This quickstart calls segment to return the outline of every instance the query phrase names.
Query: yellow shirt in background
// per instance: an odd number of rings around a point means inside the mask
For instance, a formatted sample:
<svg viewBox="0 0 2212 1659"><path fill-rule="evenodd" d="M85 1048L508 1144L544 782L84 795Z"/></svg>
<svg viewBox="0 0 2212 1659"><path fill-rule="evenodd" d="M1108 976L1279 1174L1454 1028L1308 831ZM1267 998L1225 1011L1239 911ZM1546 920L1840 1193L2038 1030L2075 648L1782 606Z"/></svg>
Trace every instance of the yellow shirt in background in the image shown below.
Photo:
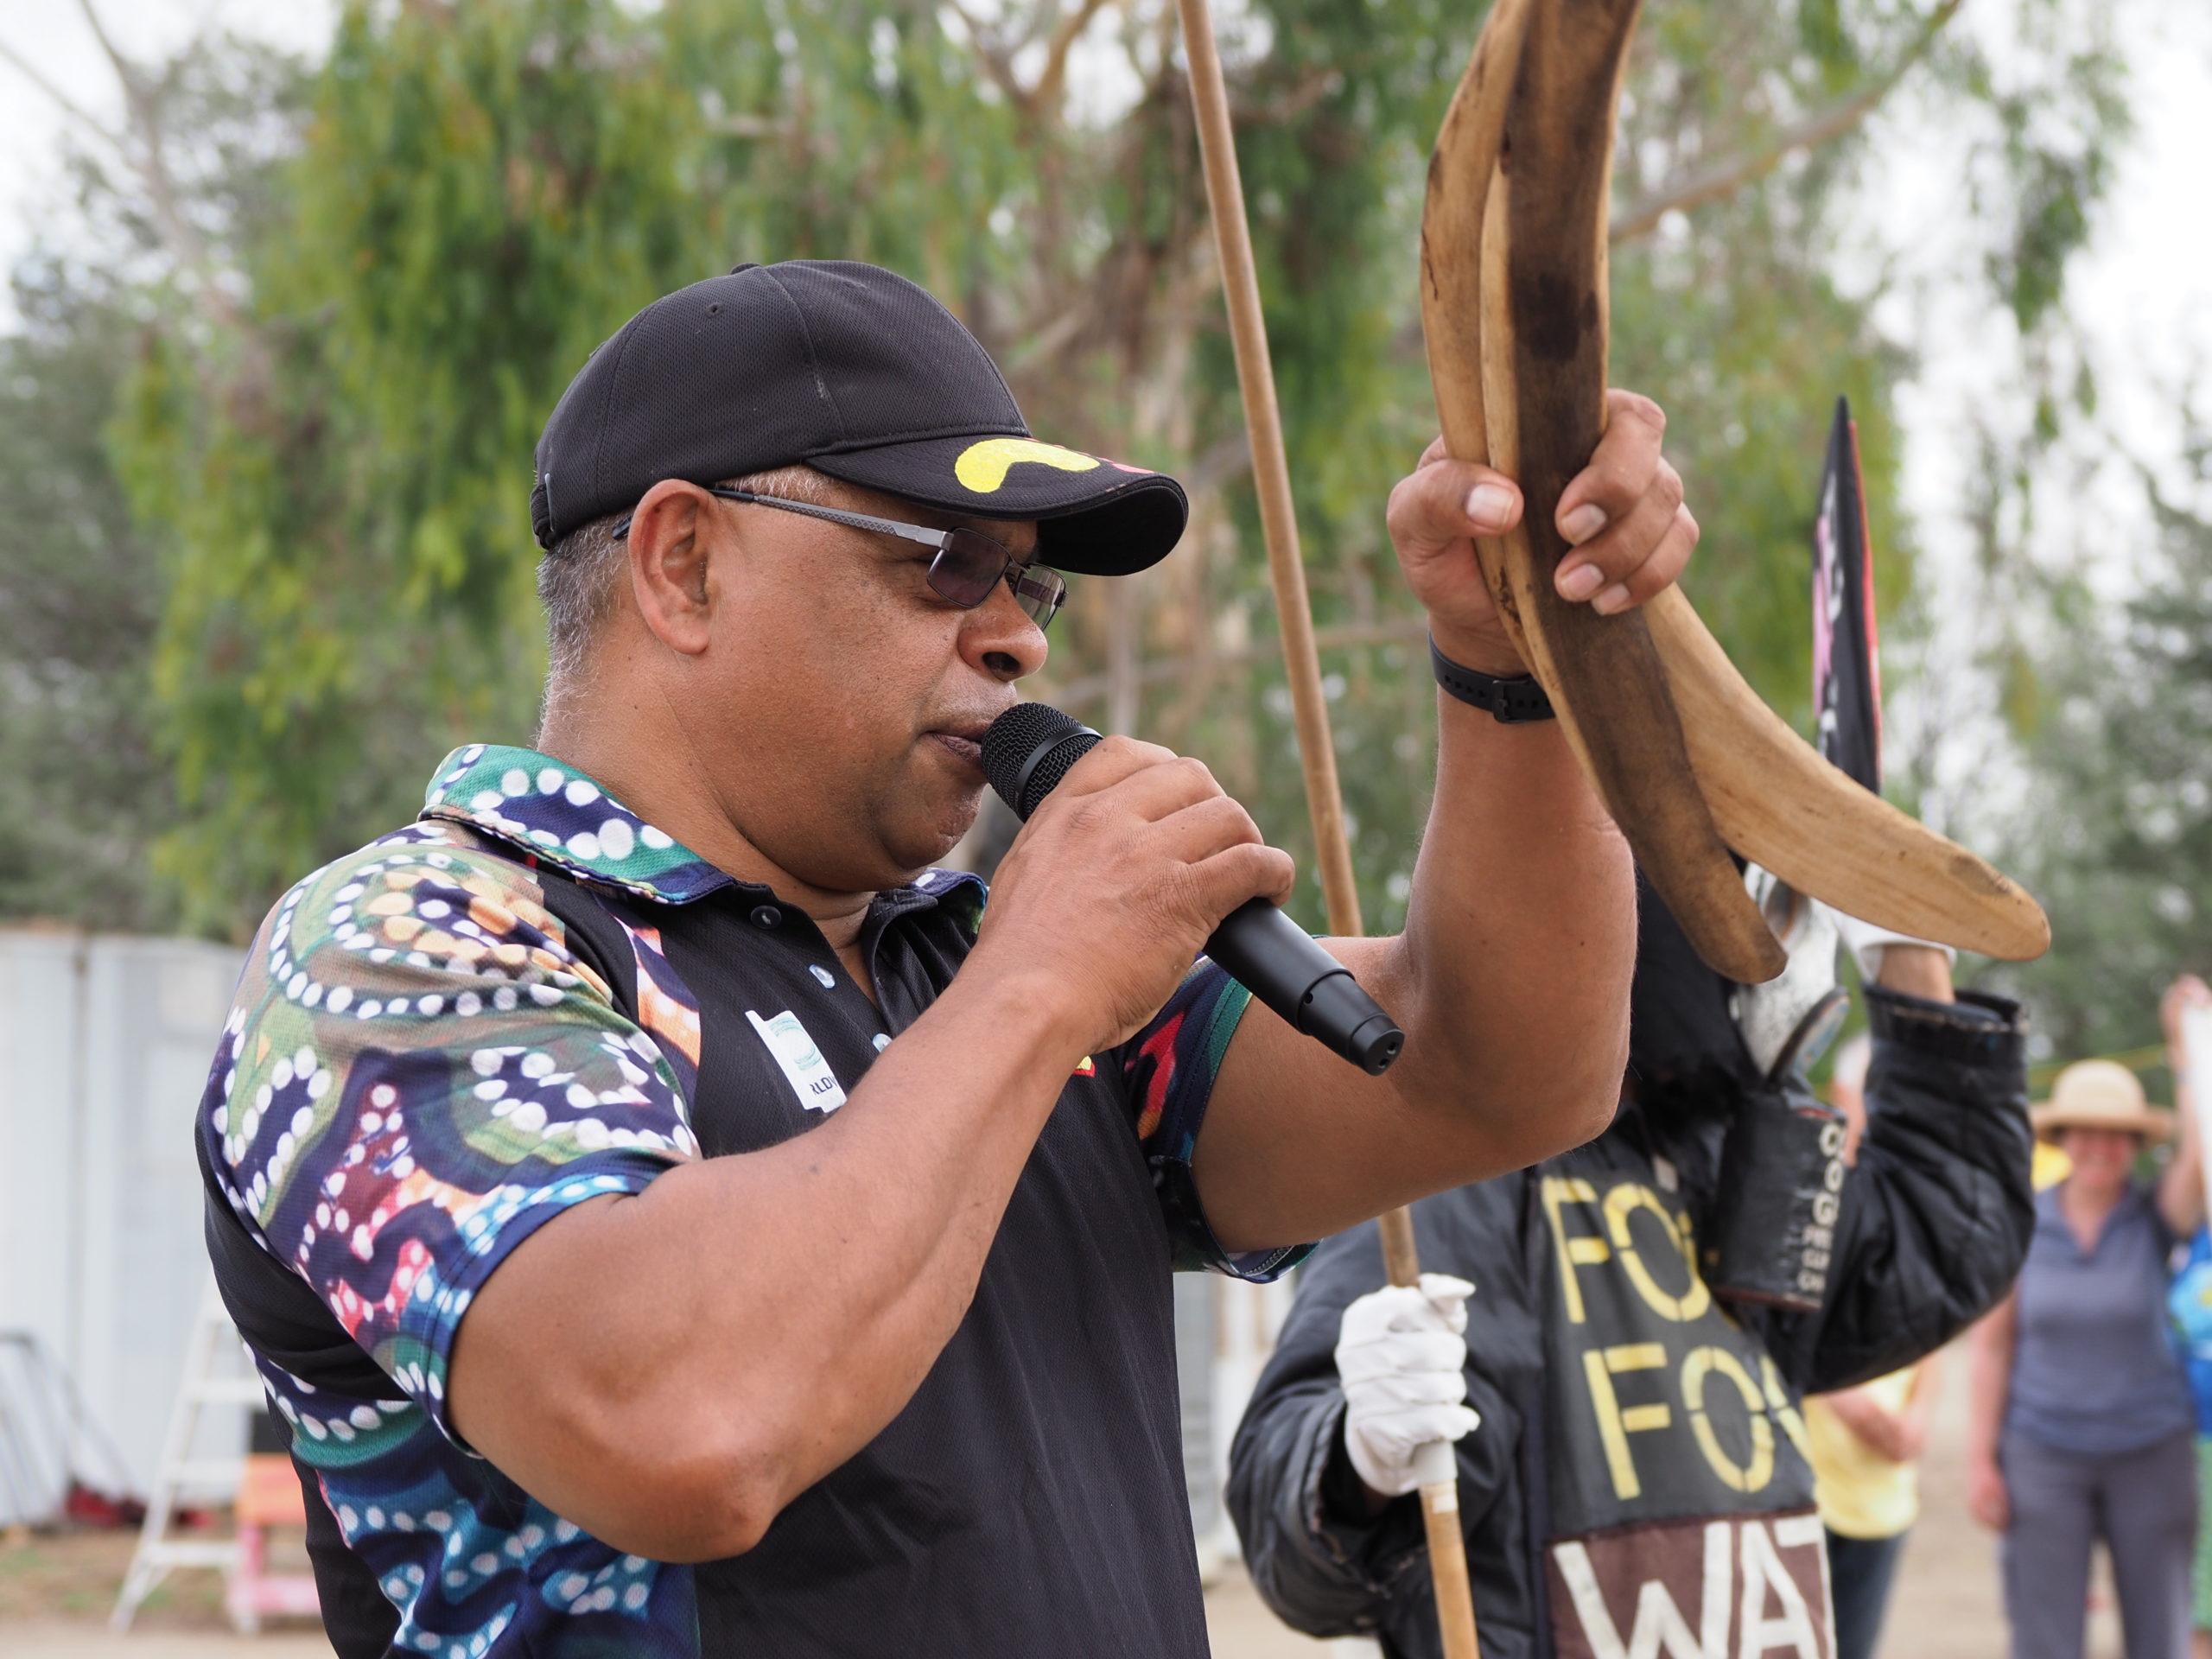
<svg viewBox="0 0 2212 1659"><path fill-rule="evenodd" d="M1918 1517L1917 1465L1892 1462L1864 1443L1819 1395L1806 1398L1803 1414L1816 1482L1816 1501L1821 1520L1830 1531L1847 1537L1872 1540L1894 1536L1908 1529ZM1904 1411L1918 1368L1916 1363L1862 1385L1878 1404L1893 1414Z"/></svg>
<svg viewBox="0 0 2212 1659"><path fill-rule="evenodd" d="M2048 1142L2038 1140L2034 1145L2031 1179L2033 1188L2038 1192L2065 1179L2072 1169L2070 1159L2056 1147Z"/></svg>

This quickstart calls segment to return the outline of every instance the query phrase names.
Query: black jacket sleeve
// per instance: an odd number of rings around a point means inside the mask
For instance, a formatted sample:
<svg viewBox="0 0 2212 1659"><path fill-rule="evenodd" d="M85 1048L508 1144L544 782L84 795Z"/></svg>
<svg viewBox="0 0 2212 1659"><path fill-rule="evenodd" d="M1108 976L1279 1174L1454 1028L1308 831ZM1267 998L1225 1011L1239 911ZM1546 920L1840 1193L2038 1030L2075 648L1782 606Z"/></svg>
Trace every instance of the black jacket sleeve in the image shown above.
<svg viewBox="0 0 2212 1659"><path fill-rule="evenodd" d="M1296 1629L1320 1637L1372 1633L1394 1656L1440 1655L1421 1516L1415 1497L1400 1498L1370 1518L1343 1444L1344 1402L1332 1356L1343 1313L1351 1302L1387 1284L1376 1225L1370 1224L1326 1241L1300 1269L1298 1299L1232 1443L1227 1502L1256 1587L1276 1613ZM1468 1302L1468 1400L1482 1423L1458 1446L1460 1497L1485 1659L1520 1659L1534 1651L1522 1463L1525 1414L1532 1408L1540 1344L1522 1272L1517 1209L1526 1182L1510 1178L1429 1198L1413 1208L1423 1268L1471 1278L1478 1290Z"/></svg>
<svg viewBox="0 0 2212 1659"><path fill-rule="evenodd" d="M1866 991L1874 1047L1866 1089L1867 1128L1843 1194L1828 1300L1818 1314L1787 1315L1746 1311L1788 1380L1807 1394L1840 1389L1885 1374L1934 1351L2000 1300L2018 1273L2034 1224L2024 1060L2025 1020L2016 1002L1967 992L1948 1006L1872 987Z"/></svg>

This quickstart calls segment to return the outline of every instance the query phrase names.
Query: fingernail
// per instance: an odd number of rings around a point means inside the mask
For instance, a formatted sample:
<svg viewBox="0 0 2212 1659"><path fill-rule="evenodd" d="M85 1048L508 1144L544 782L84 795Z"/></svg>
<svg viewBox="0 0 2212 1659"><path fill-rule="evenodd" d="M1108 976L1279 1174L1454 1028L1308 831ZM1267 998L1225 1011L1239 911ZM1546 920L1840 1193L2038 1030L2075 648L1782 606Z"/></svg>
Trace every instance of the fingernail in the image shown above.
<svg viewBox="0 0 2212 1659"><path fill-rule="evenodd" d="M1513 493L1499 486L1487 483L1473 487L1466 499L1466 513L1478 529L1485 531L1503 530L1509 524L1514 503Z"/></svg>
<svg viewBox="0 0 2212 1659"><path fill-rule="evenodd" d="M1598 533L1606 524L1606 516L1601 508L1593 504L1585 504L1567 515L1560 525L1561 532L1571 544L1580 545Z"/></svg>
<svg viewBox="0 0 2212 1659"><path fill-rule="evenodd" d="M1591 601L1592 611L1602 616L1611 615L1629 607L1630 596L1628 588L1624 584L1614 584Z"/></svg>
<svg viewBox="0 0 2212 1659"><path fill-rule="evenodd" d="M1563 572L1558 579L1557 588L1562 597L1571 601L1578 602L1589 599L1604 582L1603 573L1594 564L1582 563Z"/></svg>

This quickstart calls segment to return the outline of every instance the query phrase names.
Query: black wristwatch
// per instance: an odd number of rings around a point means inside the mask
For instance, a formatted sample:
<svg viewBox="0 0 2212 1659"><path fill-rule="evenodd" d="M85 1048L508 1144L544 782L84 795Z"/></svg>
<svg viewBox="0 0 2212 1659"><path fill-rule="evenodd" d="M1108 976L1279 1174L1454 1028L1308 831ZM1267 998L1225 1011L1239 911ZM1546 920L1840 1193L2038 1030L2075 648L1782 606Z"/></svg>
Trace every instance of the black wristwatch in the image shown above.
<svg viewBox="0 0 2212 1659"><path fill-rule="evenodd" d="M1437 683L1453 698L1489 712L1501 723L1519 723L1555 718L1555 710L1540 683L1530 674L1505 677L1490 675L1453 662L1441 652L1432 637L1428 639L1433 672Z"/></svg>

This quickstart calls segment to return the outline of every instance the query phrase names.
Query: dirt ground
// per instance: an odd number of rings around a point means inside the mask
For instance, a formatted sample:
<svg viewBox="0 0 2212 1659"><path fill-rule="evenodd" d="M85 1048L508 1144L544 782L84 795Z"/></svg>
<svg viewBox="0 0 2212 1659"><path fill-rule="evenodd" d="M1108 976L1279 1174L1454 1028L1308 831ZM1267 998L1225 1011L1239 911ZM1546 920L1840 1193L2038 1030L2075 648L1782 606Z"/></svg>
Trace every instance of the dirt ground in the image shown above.
<svg viewBox="0 0 2212 1659"><path fill-rule="evenodd" d="M172 1573L142 1605L129 1634L112 1634L106 1625L137 1542L136 1533L73 1532L0 1540L0 1656L7 1659L332 1659L328 1644L313 1621L269 1621L260 1637L243 1638L233 1631L222 1608L222 1579L212 1570L180 1570ZM307 1571L306 1557L297 1537L271 1539L270 1569L286 1573Z"/></svg>
<svg viewBox="0 0 2212 1659"><path fill-rule="evenodd" d="M136 1534L114 1531L19 1536L0 1544L0 1629L8 1632L3 1645L11 1659L16 1653L15 1630L26 1624L105 1622L113 1606L136 1542ZM141 1611L140 1619L149 1630L214 1630L228 1629L221 1611L222 1588L219 1576L212 1572L178 1573L155 1591Z"/></svg>
<svg viewBox="0 0 2212 1659"><path fill-rule="evenodd" d="M274 1624L257 1638L231 1634L222 1612L219 1579L210 1572L179 1572L149 1598L129 1636L112 1636L105 1623L135 1542L130 1535L80 1534L0 1542L0 1653L7 1659L329 1659L329 1647L312 1625ZM1964 1497L1964 1356L1953 1353L1946 1368L1942 1402L1923 1473L1923 1513L1903 1560L1880 1659L2005 1659L2007 1646L1998 1592L1994 1541L1967 1516ZM1215 1659L1356 1659L1376 1652L1366 1643L1319 1643L1287 1630L1266 1610L1240 1571L1231 1567L1208 1591L1207 1611ZM2121 1659L2118 1628L2101 1572L2091 1609L2089 1659ZM303 1567L303 1557L273 1554L272 1567Z"/></svg>

